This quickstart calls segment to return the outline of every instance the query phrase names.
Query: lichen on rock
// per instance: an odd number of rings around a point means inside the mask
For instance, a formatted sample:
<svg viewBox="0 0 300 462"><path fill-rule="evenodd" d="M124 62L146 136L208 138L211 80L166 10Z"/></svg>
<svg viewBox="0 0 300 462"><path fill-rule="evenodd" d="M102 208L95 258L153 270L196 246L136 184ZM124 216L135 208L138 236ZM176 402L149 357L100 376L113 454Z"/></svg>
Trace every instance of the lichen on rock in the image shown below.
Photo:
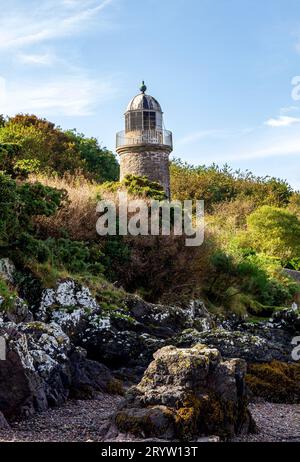
<svg viewBox="0 0 300 462"><path fill-rule="evenodd" d="M157 436L159 433L161 438L185 440L191 439L196 436L207 435L218 435L225 438L240 433L253 431L255 426L247 406L247 399L244 379L246 371L246 362L235 358L224 362L218 350L209 348L202 344L198 344L191 348L181 349L172 346L168 346L161 349L154 354L154 360L149 366L139 384L128 391L126 405L115 414L115 421L120 430L131 432L137 435ZM154 411L160 415L157 427L152 417Z"/></svg>

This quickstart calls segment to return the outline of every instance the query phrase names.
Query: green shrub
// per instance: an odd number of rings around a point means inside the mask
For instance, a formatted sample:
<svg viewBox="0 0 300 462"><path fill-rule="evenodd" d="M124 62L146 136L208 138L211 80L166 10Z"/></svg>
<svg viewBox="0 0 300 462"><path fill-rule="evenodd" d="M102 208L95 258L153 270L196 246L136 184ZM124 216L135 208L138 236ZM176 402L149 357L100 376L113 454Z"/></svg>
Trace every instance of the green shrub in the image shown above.
<svg viewBox="0 0 300 462"><path fill-rule="evenodd" d="M206 278L206 282L204 291L209 300L229 311L233 311L240 314L252 313L264 316L269 307L287 306L292 301L294 296L299 289L298 285L287 278L280 279L280 272L277 279L269 274L261 261L253 255L246 256L242 258L236 258L232 255L228 255L223 252L217 251L211 258L212 267Z"/></svg>
<svg viewBox="0 0 300 462"><path fill-rule="evenodd" d="M172 197L179 200L190 199L199 199L205 201L205 207L207 212L211 212L216 204L232 201L238 198L242 199L250 199L256 203L256 206L266 204L278 207L284 207L288 205L293 193L292 189L288 183L279 179L270 177L257 177L248 171L244 172L232 170L227 164L222 167L213 164L210 166L194 166L183 162L179 159L174 159L171 164L171 185Z"/></svg>
<svg viewBox="0 0 300 462"><path fill-rule="evenodd" d="M115 155L104 147L100 146L96 138L88 138L81 134L76 132L76 130L64 132L75 145L82 160L84 161L85 165L84 169L90 178L102 183L106 181L116 181L119 177L119 165Z"/></svg>
<svg viewBox="0 0 300 462"><path fill-rule="evenodd" d="M87 138L75 131L64 131L59 127L45 119L41 119L34 115L27 115L19 114L14 117L9 118L6 123L0 125L0 168L12 175L24 174L24 170L32 172L32 167L23 163L37 161L40 172L55 172L61 176L66 172L73 174L79 170L87 177L100 182L116 180L119 175L119 165L114 154L105 148L101 148L96 138Z"/></svg>
<svg viewBox="0 0 300 462"><path fill-rule="evenodd" d="M18 245L18 241L25 232L32 231L32 217L39 215L49 216L55 213L66 199L66 195L65 191L59 190L42 185L38 183L32 184L27 183L19 185L12 178L5 174L0 172L0 247L14 247Z"/></svg>
<svg viewBox="0 0 300 462"><path fill-rule="evenodd" d="M249 241L255 250L262 252L267 255L277 257L283 259L290 259L300 256L300 220L293 214L284 209L268 206L264 206L259 208L250 215L247 221L247 233Z"/></svg>
<svg viewBox="0 0 300 462"><path fill-rule="evenodd" d="M64 268L72 274L83 274L88 273L96 275L104 272L104 267L102 262L103 258L103 255L98 244L89 245L83 242L69 240L64 238L56 239L50 238L43 243L46 245L50 255L49 259L52 266L59 268Z"/></svg>
<svg viewBox="0 0 300 462"><path fill-rule="evenodd" d="M108 182L103 184L103 190L115 192L119 189L126 189L128 193L132 195L146 198L150 198L156 200L162 200L167 199L163 187L158 183L150 180L145 176L139 176L130 174L125 177L122 182Z"/></svg>
<svg viewBox="0 0 300 462"><path fill-rule="evenodd" d="M15 292L11 291L6 282L1 278L0 279L0 312L8 311L12 308L16 294Z"/></svg>

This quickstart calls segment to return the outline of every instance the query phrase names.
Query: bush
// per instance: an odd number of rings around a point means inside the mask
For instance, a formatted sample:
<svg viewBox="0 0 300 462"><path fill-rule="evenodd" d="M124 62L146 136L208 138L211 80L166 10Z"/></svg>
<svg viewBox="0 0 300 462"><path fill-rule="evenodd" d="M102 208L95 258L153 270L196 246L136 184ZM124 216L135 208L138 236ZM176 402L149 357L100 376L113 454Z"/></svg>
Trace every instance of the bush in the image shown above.
<svg viewBox="0 0 300 462"><path fill-rule="evenodd" d="M60 128L56 128L54 124L45 119L41 119L33 115L20 115L10 118L4 126L0 128L0 143L13 143L19 147L14 156L14 161L22 159L37 159L40 163L40 168L44 170L60 172L69 171L75 172L78 168L84 168L84 164L78 152L74 143L70 142L69 138Z"/></svg>
<svg viewBox="0 0 300 462"><path fill-rule="evenodd" d="M99 144L96 138L87 138L82 134L77 133L76 130L64 132L76 146L81 158L85 163L85 171L90 179L96 180L97 182L114 181L118 180L119 176L119 165L115 155L104 147L102 148Z"/></svg>
<svg viewBox="0 0 300 462"><path fill-rule="evenodd" d="M1 312L9 311L13 306L16 295L16 293L11 290L8 286L6 282L1 277L0 279L0 312L3 311Z"/></svg>
<svg viewBox="0 0 300 462"><path fill-rule="evenodd" d="M267 255L277 257L283 259L288 259L300 257L300 221L296 216L284 209L267 206L263 206L252 213L247 220L248 228L247 227L249 241L255 250L265 253Z"/></svg>
<svg viewBox="0 0 300 462"><path fill-rule="evenodd" d="M211 212L216 204L232 201L238 198L242 198L246 200L253 200L257 206L264 204L274 205L280 207L288 205L292 194L292 189L288 183L279 179L270 177L257 177L248 171L244 173L240 171L234 171L227 165L220 167L214 164L210 166L193 166L183 162L176 158L171 164L171 185L172 197L179 200L190 199L205 200L205 208L207 212Z"/></svg>
<svg viewBox="0 0 300 462"><path fill-rule="evenodd" d="M127 175L122 182L112 182L104 183L102 189L104 191L116 192L119 190L125 189L128 193L133 196L137 196L143 198L147 198L160 201L166 199L166 195L162 186L158 183L150 180L145 176Z"/></svg>
<svg viewBox="0 0 300 462"><path fill-rule="evenodd" d="M232 311L243 315L247 313L262 315L272 306L276 307L281 306L286 306L291 303L296 292L299 291L299 286L282 275L277 274L277 279L275 278L276 272L271 276L261 260L252 255L241 258L236 258L232 255L228 255L220 251L218 251L211 256L211 271L206 275L204 292L208 299L216 305L223 308L227 311Z"/></svg>
<svg viewBox="0 0 300 462"><path fill-rule="evenodd" d="M4 124L0 125L0 168L10 174L19 174L20 162L22 162L20 174L24 174L24 167L29 162L38 162L40 172L54 172L62 176L66 171L73 174L80 169L86 177L100 182L116 180L119 175L119 166L114 154L105 148L101 148L95 138L87 138L75 131L64 131L47 120L39 118L34 115L27 115L19 114L11 118ZM28 171L26 167L26 173L32 173L32 165Z"/></svg>
<svg viewBox="0 0 300 462"><path fill-rule="evenodd" d="M38 183L32 184L24 184L18 185L15 180L0 172L0 247L13 247L18 245L18 241L23 234L32 230L33 225L32 216L41 215L49 216L55 213L66 199L65 191L56 190L42 185Z"/></svg>
<svg viewBox="0 0 300 462"><path fill-rule="evenodd" d="M102 262L103 258L103 254L100 249L99 245L94 244L89 246L85 243L62 238L58 239L52 239L50 238L44 242L49 251L51 265L57 268L65 269L72 274L90 274L97 275L103 273L104 269Z"/></svg>

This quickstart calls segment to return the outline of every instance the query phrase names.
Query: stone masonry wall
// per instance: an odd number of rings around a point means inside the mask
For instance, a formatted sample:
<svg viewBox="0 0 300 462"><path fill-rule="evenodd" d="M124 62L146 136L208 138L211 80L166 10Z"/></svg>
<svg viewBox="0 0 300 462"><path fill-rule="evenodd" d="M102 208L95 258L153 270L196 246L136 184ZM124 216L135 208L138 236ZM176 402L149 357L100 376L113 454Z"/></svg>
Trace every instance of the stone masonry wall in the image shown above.
<svg viewBox="0 0 300 462"><path fill-rule="evenodd" d="M121 182L126 175L131 174L146 176L152 181L158 182L163 186L168 198L170 197L170 185L169 162L169 153L164 151L156 150L151 151L147 151L122 153L120 156L120 178Z"/></svg>

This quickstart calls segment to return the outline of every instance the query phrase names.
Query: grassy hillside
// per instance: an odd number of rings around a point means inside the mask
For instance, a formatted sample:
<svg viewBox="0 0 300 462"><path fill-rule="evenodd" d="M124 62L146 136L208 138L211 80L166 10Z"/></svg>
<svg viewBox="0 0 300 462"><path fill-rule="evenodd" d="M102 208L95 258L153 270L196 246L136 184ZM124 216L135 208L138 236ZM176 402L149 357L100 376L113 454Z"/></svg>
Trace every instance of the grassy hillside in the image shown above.
<svg viewBox="0 0 300 462"><path fill-rule="evenodd" d="M227 166L193 167L176 160L171 165L171 186L174 199L204 199L206 208L206 236L204 244L197 248L186 247L184 236L114 237L101 238L96 233L96 202L101 197L114 197L118 188L125 188L132 197L163 198L160 186L150 182L145 178L129 177L121 184L114 181L118 179L118 164L114 154L98 145L97 141L73 131L63 131L50 122L31 116L18 115L8 120L3 120L0 130L0 188L1 192L0 227L0 255L14 260L20 274L20 287L32 279L50 287L58 278L71 277L86 281L95 288L105 286L113 299L119 288L138 293L150 301L180 302L193 297L203 297L212 310L225 313L249 314L253 316L268 316L273 310L291 304L300 288L282 272L282 268L300 269L300 195L284 181L274 178L256 177L249 172L234 172ZM0 281L0 293L8 303L12 295L4 281Z"/></svg>

